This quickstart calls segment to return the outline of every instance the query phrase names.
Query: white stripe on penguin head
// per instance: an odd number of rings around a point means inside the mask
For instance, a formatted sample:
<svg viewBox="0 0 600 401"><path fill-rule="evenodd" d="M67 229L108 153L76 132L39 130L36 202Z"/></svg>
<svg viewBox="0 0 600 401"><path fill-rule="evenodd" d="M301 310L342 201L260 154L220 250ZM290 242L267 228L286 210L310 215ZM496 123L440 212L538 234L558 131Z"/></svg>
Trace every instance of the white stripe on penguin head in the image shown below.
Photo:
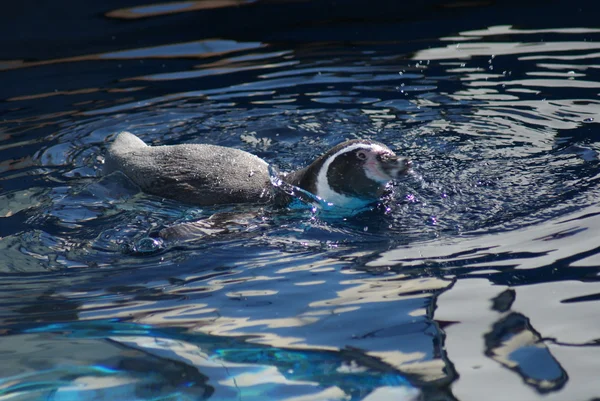
<svg viewBox="0 0 600 401"><path fill-rule="evenodd" d="M317 190L317 196L326 201L341 206L344 204L355 202L355 199L344 195L337 192L332 189L328 181L327 174L329 168L334 159L342 154L354 151L358 149L363 149L379 151L386 153L390 151L382 146L375 144L358 143L351 145L340 150L327 159L322 166L317 176L316 188Z"/></svg>

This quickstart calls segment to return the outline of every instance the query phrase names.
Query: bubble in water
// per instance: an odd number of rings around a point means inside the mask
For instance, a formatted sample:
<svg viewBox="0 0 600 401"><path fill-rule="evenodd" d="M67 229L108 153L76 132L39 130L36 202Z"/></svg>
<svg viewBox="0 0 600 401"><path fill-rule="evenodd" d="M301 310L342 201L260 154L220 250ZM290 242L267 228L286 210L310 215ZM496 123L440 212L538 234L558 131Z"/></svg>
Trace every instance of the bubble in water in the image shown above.
<svg viewBox="0 0 600 401"><path fill-rule="evenodd" d="M141 253L152 253L161 250L163 245L163 241L158 238L154 238L146 237L137 241L132 247L134 252Z"/></svg>

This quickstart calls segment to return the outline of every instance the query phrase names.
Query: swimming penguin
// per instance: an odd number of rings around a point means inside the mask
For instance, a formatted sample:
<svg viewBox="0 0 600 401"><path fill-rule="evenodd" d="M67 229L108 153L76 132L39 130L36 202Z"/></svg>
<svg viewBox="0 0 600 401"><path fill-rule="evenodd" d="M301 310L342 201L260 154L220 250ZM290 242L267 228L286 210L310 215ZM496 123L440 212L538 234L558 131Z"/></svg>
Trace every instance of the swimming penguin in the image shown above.
<svg viewBox="0 0 600 401"><path fill-rule="evenodd" d="M121 171L145 192L195 205L204 206L223 204L248 203L264 204L275 201L276 196L271 179L268 163L256 156L242 150L206 144L190 144L149 146L130 132L120 132L107 151L104 172ZM359 208L375 201L383 194L388 183L407 173L412 163L406 158L398 156L383 144L369 140L350 140L337 145L306 167L279 177L285 182L312 193L327 202L343 208Z"/></svg>

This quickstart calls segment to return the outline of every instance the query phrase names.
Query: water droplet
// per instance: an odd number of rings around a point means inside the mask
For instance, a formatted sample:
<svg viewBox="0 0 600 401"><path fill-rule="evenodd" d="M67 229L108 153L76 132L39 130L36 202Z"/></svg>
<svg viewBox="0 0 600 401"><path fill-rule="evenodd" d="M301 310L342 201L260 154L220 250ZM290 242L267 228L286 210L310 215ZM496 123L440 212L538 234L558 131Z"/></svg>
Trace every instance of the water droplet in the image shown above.
<svg viewBox="0 0 600 401"><path fill-rule="evenodd" d="M368 226L365 226L363 229L364 232L367 232L368 230Z"/></svg>

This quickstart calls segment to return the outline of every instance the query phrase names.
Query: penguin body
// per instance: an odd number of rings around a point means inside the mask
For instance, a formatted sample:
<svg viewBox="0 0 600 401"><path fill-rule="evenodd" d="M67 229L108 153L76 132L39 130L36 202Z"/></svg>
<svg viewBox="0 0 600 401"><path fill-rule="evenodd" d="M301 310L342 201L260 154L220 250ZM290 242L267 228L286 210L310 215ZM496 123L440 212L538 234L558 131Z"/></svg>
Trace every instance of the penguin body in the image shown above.
<svg viewBox="0 0 600 401"><path fill-rule="evenodd" d="M161 146L149 146L131 133L121 132L108 149L104 171L108 173L118 170L122 172L145 192L191 204L205 206L222 204L251 203L263 204L274 202L276 197L271 180L268 163L254 155L241 150L219 146L202 144L188 144ZM283 181L303 189L334 205L346 208L359 208L375 201L383 194L388 183L406 173L410 167L410 161L397 156L383 144L368 140L351 140L337 145L306 167L280 177Z"/></svg>
<svg viewBox="0 0 600 401"><path fill-rule="evenodd" d="M268 203L272 201L273 196L267 162L258 157L242 150L206 144L188 144L161 146L149 146L133 134L121 131L110 147L106 159L104 172L109 173L118 170L122 172L145 192L191 204L202 206L239 203Z"/></svg>

